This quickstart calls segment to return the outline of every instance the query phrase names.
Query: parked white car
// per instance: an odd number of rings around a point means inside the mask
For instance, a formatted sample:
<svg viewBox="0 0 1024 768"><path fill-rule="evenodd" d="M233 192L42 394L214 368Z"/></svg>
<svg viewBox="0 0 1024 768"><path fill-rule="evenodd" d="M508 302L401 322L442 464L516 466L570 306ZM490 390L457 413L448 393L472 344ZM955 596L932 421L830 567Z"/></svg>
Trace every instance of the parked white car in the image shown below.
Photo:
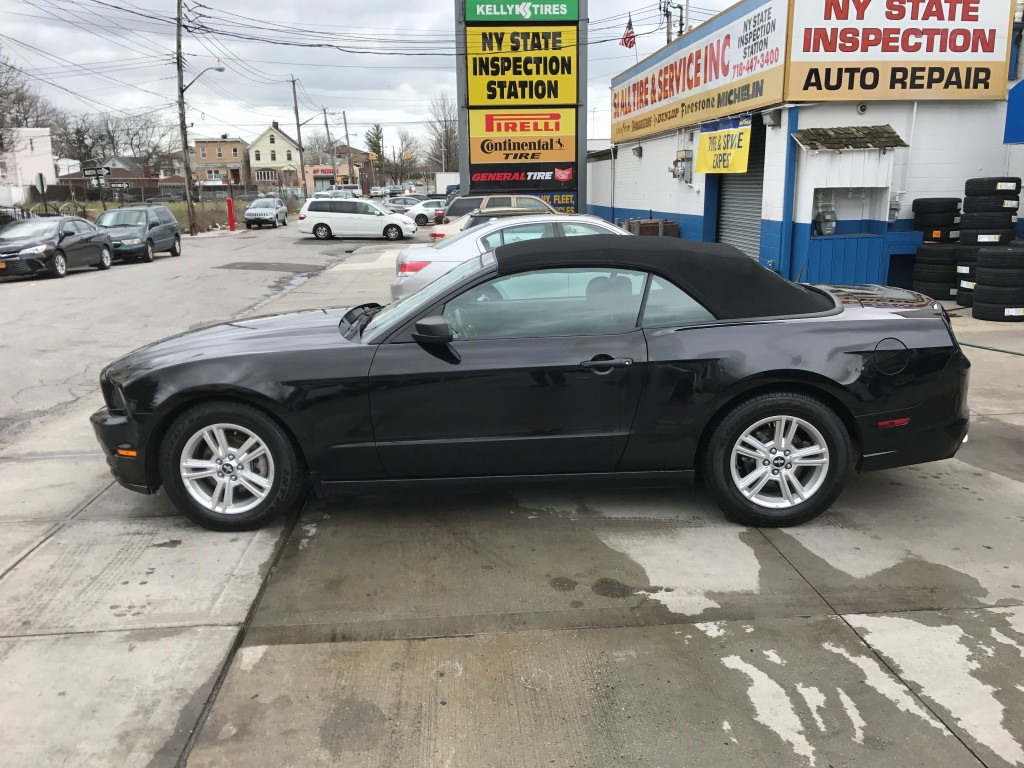
<svg viewBox="0 0 1024 768"><path fill-rule="evenodd" d="M467 260L505 244L541 238L570 237L604 234L629 236L628 232L596 216L570 214L532 214L491 220L449 236L429 246L410 246L399 253L396 262L396 276L390 285L393 302L405 299Z"/></svg>
<svg viewBox="0 0 1024 768"><path fill-rule="evenodd" d="M445 201L442 199L431 199L421 201L406 211L406 215L413 219L419 227L425 226L434 221L434 217L435 211L445 207Z"/></svg>
<svg viewBox="0 0 1024 768"><path fill-rule="evenodd" d="M372 237L396 240L413 235L417 230L417 224L410 218L402 214L392 213L373 201L353 199L307 199L298 216L298 230L304 234L311 234L318 239L329 239L333 237Z"/></svg>

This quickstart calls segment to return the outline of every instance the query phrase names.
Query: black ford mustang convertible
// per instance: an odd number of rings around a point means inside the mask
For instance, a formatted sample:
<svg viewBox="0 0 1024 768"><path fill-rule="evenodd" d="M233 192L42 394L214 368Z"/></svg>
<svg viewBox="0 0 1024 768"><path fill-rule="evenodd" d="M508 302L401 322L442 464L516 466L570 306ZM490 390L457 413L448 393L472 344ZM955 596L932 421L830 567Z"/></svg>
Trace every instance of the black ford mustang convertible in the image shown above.
<svg viewBox="0 0 1024 768"><path fill-rule="evenodd" d="M401 303L387 307L371 304L242 320L186 333L147 346L106 367L99 380L107 406L91 418L117 480L132 490L150 494L161 487L187 517L214 530L237 530L261 526L300 502L309 488L320 494L415 483L498 482L565 478L690 479L699 473L728 518L749 525L791 525L810 519L832 505L852 470L867 471L952 457L967 436L969 367L940 305L917 293L877 286L813 287L791 284L729 246L666 239L595 236L512 244L465 263Z"/></svg>

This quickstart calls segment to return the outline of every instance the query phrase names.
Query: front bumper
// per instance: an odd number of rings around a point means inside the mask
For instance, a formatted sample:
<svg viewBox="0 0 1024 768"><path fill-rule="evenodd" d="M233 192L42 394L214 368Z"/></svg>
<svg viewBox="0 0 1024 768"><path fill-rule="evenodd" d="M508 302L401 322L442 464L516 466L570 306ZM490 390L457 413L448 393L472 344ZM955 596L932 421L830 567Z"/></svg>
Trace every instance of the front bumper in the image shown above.
<svg viewBox="0 0 1024 768"><path fill-rule="evenodd" d="M112 255L114 259L123 258L130 258L143 255L146 251L146 244L143 242L137 245L125 245L121 243L114 243Z"/></svg>
<svg viewBox="0 0 1024 768"><path fill-rule="evenodd" d="M112 474L118 483L130 490L145 494L152 494L157 488L151 487L147 479L145 453L139 442L135 424L123 414L115 413L104 407L93 414L90 418L97 439L103 450ZM125 456L118 453L118 449L134 450L137 454L133 457Z"/></svg>
<svg viewBox="0 0 1024 768"><path fill-rule="evenodd" d="M22 275L29 274L35 271L32 266L28 262L17 256L0 258L0 277L11 275Z"/></svg>

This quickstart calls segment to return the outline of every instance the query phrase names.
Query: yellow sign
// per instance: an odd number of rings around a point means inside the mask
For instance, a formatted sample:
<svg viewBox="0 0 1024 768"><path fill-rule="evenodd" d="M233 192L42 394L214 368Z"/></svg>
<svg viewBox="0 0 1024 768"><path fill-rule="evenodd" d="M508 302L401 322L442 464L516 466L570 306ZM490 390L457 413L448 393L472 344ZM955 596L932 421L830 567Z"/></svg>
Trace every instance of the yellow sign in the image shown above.
<svg viewBox="0 0 1024 768"><path fill-rule="evenodd" d="M789 0L753 0L734 7L722 15L722 23L701 25L612 80L612 142L619 143L781 103L783 97Z"/></svg>
<svg viewBox="0 0 1024 768"><path fill-rule="evenodd" d="M537 108L516 110L500 109L479 109L470 111L470 159L471 163L526 162L571 162L576 160L576 109Z"/></svg>
<svg viewBox="0 0 1024 768"><path fill-rule="evenodd" d="M575 26L544 26L523 27L466 26L469 107L565 104L574 106L577 102L577 30Z"/></svg>
<svg viewBox="0 0 1024 768"><path fill-rule="evenodd" d="M954 100L1006 98L1008 84L1008 67L1015 0L960 0L916 2L892 0L793 0L793 21L787 68L786 98L794 100Z"/></svg>
<svg viewBox="0 0 1024 768"><path fill-rule="evenodd" d="M695 170L700 173L711 173L718 174L731 173L738 174L747 172L751 137L751 117L737 119L720 121L709 130L703 126L700 136Z"/></svg>

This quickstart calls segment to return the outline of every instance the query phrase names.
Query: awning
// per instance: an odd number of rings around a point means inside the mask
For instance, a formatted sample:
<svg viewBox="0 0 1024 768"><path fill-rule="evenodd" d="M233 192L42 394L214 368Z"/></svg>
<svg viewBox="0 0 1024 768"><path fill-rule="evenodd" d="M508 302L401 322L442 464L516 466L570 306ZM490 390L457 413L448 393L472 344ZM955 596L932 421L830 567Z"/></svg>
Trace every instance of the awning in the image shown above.
<svg viewBox="0 0 1024 768"><path fill-rule="evenodd" d="M904 148L909 146L889 124L878 126L858 126L802 129L794 132L792 136L803 149L814 151L831 151L840 152L846 150L886 150L896 148Z"/></svg>

